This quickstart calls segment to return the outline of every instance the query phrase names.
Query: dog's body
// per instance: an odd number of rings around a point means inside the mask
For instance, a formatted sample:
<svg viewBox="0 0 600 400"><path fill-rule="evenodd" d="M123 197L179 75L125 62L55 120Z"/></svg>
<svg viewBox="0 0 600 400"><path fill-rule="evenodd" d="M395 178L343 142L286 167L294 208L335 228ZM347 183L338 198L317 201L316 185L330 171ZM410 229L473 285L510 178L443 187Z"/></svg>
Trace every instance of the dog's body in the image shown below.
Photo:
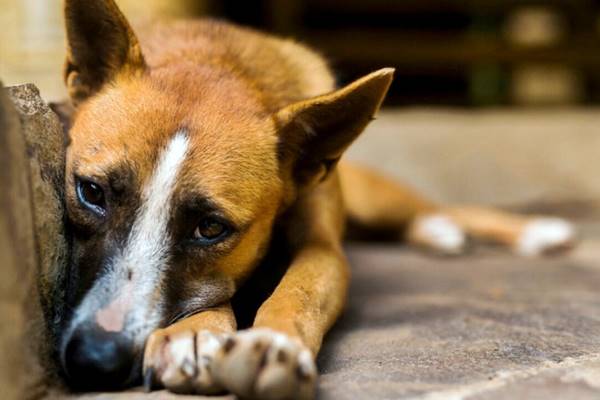
<svg viewBox="0 0 600 400"><path fill-rule="evenodd" d="M67 301L74 313L65 317L59 349L64 372L74 385L117 386L133 382L140 376L140 358L147 382L179 391L209 393L226 390L248 398L311 398L316 376L314 360L324 336L343 308L350 275L341 244L347 219L366 231L405 232L409 241L445 252L460 252L466 233L536 253L567 244L571 239L570 227L561 221L534 220L484 209L444 209L401 187L362 168L338 162L341 155L374 116L392 79L392 69L382 69L336 91L332 74L319 56L298 44L219 22L183 22L156 26L142 33L139 41L112 0L66 0L66 15L69 50L65 78L76 108L67 159L67 210L74 241ZM273 292L257 311L250 329L237 332L231 300L257 268L269 272L275 264L285 264L284 273Z"/></svg>

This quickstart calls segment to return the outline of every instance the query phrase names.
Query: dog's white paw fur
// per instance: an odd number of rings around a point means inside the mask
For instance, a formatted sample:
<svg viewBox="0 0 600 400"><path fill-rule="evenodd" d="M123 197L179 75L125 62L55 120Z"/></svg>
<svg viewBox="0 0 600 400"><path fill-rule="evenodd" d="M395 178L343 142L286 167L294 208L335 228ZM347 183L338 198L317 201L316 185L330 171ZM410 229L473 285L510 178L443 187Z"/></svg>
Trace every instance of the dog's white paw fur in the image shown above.
<svg viewBox="0 0 600 400"><path fill-rule="evenodd" d="M222 346L223 338L208 331L194 332L190 330L169 335L160 330L153 333L148 341L144 358L144 380L147 388L157 385L178 393L214 394L224 391L223 387L217 384L213 378L210 368L215 356Z"/></svg>
<svg viewBox="0 0 600 400"><path fill-rule="evenodd" d="M562 219L558 218L541 217L534 219L526 225L517 241L515 249L518 254L525 256L536 256L570 247L573 243L575 239L575 230L572 224Z"/></svg>
<svg viewBox="0 0 600 400"><path fill-rule="evenodd" d="M310 399L314 397L317 372L312 354L300 341L269 329L260 328L247 330L225 335L217 335L207 331L194 332L186 331L168 335L162 330L157 331L149 338L144 359L144 374L147 386L160 386L177 393L215 394L219 392L228 391L242 398L271 400L296 399Z"/></svg>
<svg viewBox="0 0 600 400"><path fill-rule="evenodd" d="M416 218L411 227L410 238L413 242L444 254L458 254L464 251L466 243L466 235L463 229L450 218L441 214L435 214L431 215L427 215Z"/></svg>
<svg viewBox="0 0 600 400"><path fill-rule="evenodd" d="M260 328L236 332L228 337L215 358L212 369L216 381L231 392L243 398L271 400L280 399L312 399L314 395L317 372L314 360L310 350L297 340L286 335L269 329Z"/></svg>

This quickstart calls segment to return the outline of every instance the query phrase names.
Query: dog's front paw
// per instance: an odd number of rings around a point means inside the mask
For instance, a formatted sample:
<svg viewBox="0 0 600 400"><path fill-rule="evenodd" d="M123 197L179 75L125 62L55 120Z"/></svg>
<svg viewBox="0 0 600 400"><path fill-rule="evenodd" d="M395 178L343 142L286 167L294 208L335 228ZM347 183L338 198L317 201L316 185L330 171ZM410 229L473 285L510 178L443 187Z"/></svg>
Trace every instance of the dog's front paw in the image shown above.
<svg viewBox="0 0 600 400"><path fill-rule="evenodd" d="M215 356L212 364L214 377L217 382L228 390L242 398L262 399L266 400L285 399L313 399L317 374L315 363L311 352L298 340L281 333L268 329L249 329L228 336Z"/></svg>
<svg viewBox="0 0 600 400"><path fill-rule="evenodd" d="M213 378L211 366L215 356L221 348L224 340L221 336L205 330L197 332L191 330L187 330L171 333L166 330L157 330L149 338L145 348L143 372L144 376L144 383L147 389L155 387L164 387L169 390L178 393L214 394L225 391Z"/></svg>

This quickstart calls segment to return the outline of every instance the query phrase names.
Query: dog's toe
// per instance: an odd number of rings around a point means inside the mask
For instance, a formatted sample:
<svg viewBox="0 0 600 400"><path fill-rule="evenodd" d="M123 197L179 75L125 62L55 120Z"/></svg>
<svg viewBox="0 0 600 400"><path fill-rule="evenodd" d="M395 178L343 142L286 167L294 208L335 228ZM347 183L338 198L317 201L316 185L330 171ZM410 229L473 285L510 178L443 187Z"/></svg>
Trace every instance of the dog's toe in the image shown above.
<svg viewBox="0 0 600 400"><path fill-rule="evenodd" d="M223 391L223 387L217 384L213 377L212 368L214 360L223 343L222 337L208 331L201 331L196 334L196 349L197 373L193 382L193 386L196 393L205 394L215 394Z"/></svg>
<svg viewBox="0 0 600 400"><path fill-rule="evenodd" d="M317 373L312 354L300 342L280 333L267 329L250 329L231 336L227 339L218 354L214 364L215 379L222 385L240 397L271 400L280 399L310 399L314 397L314 391Z"/></svg>
<svg viewBox="0 0 600 400"><path fill-rule="evenodd" d="M195 378L197 373L194 345L194 333L190 331L186 332L181 332L168 337L168 340L164 343L163 354L163 359L164 363L160 369L162 373L159 378L166 388L173 391L187 393L192 391L192 382Z"/></svg>
<svg viewBox="0 0 600 400"><path fill-rule="evenodd" d="M308 350L290 349L276 345L269 351L267 364L257 378L255 390L257 398L272 399L295 398L304 399L308 399L313 396L316 371L312 357Z"/></svg>

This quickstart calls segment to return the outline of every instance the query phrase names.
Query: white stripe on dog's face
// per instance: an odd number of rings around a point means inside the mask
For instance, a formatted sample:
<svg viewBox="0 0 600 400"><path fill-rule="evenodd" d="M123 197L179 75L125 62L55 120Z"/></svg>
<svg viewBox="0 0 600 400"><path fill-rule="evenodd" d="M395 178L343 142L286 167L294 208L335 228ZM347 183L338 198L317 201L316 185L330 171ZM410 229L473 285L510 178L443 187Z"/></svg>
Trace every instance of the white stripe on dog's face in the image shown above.
<svg viewBox="0 0 600 400"><path fill-rule="evenodd" d="M164 269L168 261L171 238L168 231L168 225L171 209L171 201L179 173L189 148L189 140L184 131L178 131L161 155L157 163L153 174L142 190L141 205L138 211L127 242L120 259L115 260L115 267L119 270L124 271L131 282L125 286L138 293L121 294L131 299L136 298L137 302L127 302L124 307L119 297L98 313L96 319L98 324L107 330L118 330L123 327L126 314L136 304L136 309L131 322L134 326L141 324L152 311L145 308L152 303L150 297L155 289L159 284Z"/></svg>
<svg viewBox="0 0 600 400"><path fill-rule="evenodd" d="M142 192L142 203L128 239L121 262L125 268L135 276L136 273L146 273L150 271L157 271L148 275L149 278L156 276L165 262L170 244L170 239L167 229L171 208L171 200L179 172L188 152L189 140L183 131L179 131L170 142L159 160L153 175ZM150 283L155 288L155 278Z"/></svg>
<svg viewBox="0 0 600 400"><path fill-rule="evenodd" d="M181 169L189 150L189 141L185 131L178 131L163 150L159 156L153 172L142 189L141 204L137 212L130 232L123 248L106 264L107 272L98 279L76 311L71 326L72 330L85 321L93 321L106 331L121 332L135 339L146 337L137 333L155 328L160 319L160 305L153 296L164 274L165 269L169 262L169 253L172 242L168 228L172 205L172 198ZM106 303L106 298L113 299Z"/></svg>

